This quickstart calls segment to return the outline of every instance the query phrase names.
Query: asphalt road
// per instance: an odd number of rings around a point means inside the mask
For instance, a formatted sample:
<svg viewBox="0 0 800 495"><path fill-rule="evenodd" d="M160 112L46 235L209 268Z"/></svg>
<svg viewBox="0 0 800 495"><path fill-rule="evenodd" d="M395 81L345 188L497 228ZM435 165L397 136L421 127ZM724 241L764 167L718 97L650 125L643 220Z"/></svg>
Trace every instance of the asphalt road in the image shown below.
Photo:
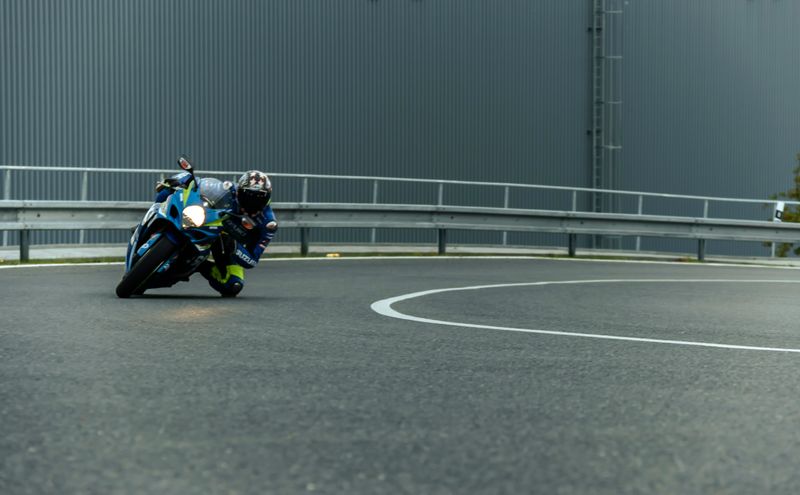
<svg viewBox="0 0 800 495"><path fill-rule="evenodd" d="M495 493L591 494L800 493L800 411L800 338L800 310L796 304L800 271L783 269L522 259L417 259L266 261L248 273L247 287L237 299L221 299L200 279L124 301L113 296L121 265L0 269L0 494L76 493L293 493L436 494ZM392 308L406 315L452 322L593 335L785 349L769 351L468 328L388 318L369 308L374 301L419 291L483 285L578 280L616 280L606 282L515 286L436 293L399 302Z"/></svg>

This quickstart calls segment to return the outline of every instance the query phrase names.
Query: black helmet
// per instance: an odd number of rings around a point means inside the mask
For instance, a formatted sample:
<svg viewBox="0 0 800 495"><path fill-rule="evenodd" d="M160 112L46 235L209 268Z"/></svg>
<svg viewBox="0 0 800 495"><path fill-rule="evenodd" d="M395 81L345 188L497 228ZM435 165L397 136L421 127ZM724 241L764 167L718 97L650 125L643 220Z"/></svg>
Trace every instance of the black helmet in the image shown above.
<svg viewBox="0 0 800 495"><path fill-rule="evenodd" d="M248 214L254 215L260 212L269 204L272 191L272 187L269 178L265 173L256 170L252 170L243 174L239 179L237 183L237 199L240 207L245 210Z"/></svg>

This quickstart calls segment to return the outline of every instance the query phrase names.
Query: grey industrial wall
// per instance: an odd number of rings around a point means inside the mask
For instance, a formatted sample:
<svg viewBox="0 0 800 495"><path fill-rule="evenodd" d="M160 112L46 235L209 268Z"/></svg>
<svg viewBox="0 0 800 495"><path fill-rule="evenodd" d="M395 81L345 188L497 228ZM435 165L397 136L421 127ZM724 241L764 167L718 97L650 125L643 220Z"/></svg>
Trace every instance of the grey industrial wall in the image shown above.
<svg viewBox="0 0 800 495"><path fill-rule="evenodd" d="M397 176L590 186L588 121L590 117L590 0L127 0L0 0L0 164L59 165L133 168L170 167L177 153L187 152L201 168L240 170L255 166L278 172ZM759 197L786 187L800 129L798 122L798 2L755 0L631 0L624 5L623 122L622 188L643 190ZM34 183L20 177L13 184L13 197L45 198L74 197L79 180L41 177ZM107 177L93 182L91 198L145 199L150 181ZM452 203L502 204L502 194L464 188L447 191ZM368 192L341 185L312 188L312 200L365 196ZM406 188L386 192L389 199L431 201L431 190ZM559 199L551 195L515 195L511 206L544 207ZM380 232L379 241L433 241L432 233ZM509 243L564 244L561 236L510 234ZM276 183L276 200L297 200L298 183ZM456 233L455 242L498 242L499 235ZM365 240L366 232L333 233L330 240ZM647 247L684 249L679 242L645 240ZM34 242L54 242L62 237L42 233ZM91 239L118 240L120 233Z"/></svg>
<svg viewBox="0 0 800 495"><path fill-rule="evenodd" d="M800 2L765 0L630 0L625 7L624 72L623 180L620 186L625 189L732 197L763 198L791 187L795 157L800 148ZM757 206L746 208L727 207L713 204L710 215L762 219L768 218L771 212ZM692 252L695 246L688 241L649 240L641 246ZM714 242L708 248L721 253L762 253L766 250L757 246L733 246L729 243ZM682 204L673 201L666 205L658 205L650 211L657 213L667 208L680 212L697 214L703 211L697 203Z"/></svg>

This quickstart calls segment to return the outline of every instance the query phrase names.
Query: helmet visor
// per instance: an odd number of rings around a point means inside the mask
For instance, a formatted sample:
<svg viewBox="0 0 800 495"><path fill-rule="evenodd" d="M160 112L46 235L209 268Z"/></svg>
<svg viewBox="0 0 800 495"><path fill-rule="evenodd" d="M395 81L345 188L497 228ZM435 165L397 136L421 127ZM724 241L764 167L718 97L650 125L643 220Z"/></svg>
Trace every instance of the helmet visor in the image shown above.
<svg viewBox="0 0 800 495"><path fill-rule="evenodd" d="M262 211L268 204L270 197L270 192L262 190L258 191L250 189L241 189L238 194L239 206L249 214L253 215Z"/></svg>

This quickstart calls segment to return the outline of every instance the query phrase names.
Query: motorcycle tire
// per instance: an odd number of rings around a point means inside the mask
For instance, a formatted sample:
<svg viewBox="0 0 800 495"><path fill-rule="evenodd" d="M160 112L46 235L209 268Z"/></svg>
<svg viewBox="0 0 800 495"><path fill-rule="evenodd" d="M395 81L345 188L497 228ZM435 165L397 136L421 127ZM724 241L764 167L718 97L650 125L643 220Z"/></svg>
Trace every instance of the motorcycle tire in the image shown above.
<svg viewBox="0 0 800 495"><path fill-rule="evenodd" d="M164 235L138 260L124 276L116 288L116 295L120 298L127 298L135 294L139 295L144 292L144 287L147 282L160 266L173 255L178 248L172 241Z"/></svg>

